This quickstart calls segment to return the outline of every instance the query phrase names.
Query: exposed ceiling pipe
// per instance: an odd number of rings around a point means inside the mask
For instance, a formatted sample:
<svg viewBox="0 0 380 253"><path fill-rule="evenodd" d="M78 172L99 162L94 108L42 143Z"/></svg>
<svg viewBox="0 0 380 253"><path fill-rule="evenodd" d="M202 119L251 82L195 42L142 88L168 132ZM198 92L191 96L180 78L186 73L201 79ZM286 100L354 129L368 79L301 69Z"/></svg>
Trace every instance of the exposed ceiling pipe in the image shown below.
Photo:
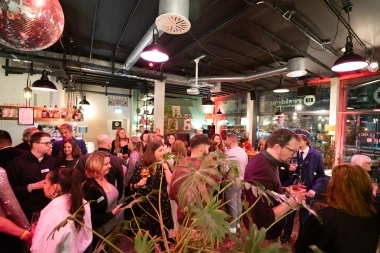
<svg viewBox="0 0 380 253"><path fill-rule="evenodd" d="M127 70L131 69L138 60L145 47L152 43L153 39L153 31L156 26L155 23L153 23L141 40L131 53L125 62L125 69ZM158 36L161 36L163 32L161 31L159 31Z"/></svg>
<svg viewBox="0 0 380 253"><path fill-rule="evenodd" d="M249 76L226 76L208 77L204 77L198 78L198 82L246 82L255 80L268 77L286 73L287 71L287 66L282 66L268 70L259 72ZM195 80L193 77L191 80L190 78L190 82L194 82Z"/></svg>

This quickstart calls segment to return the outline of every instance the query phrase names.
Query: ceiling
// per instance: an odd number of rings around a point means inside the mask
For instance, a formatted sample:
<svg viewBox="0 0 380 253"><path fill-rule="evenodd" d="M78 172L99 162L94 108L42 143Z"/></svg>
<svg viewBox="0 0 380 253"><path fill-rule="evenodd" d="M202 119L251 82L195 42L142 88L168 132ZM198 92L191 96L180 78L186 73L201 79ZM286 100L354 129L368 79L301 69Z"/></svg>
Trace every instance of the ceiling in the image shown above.
<svg viewBox="0 0 380 253"><path fill-rule="evenodd" d="M205 55L199 62L199 77L228 76L246 76L287 65L288 60L295 57L304 57L307 75L297 78L285 78L285 86L292 87L308 84L329 83L330 77L341 77L372 76L376 78L380 73L362 70L351 73L333 73L331 67L339 56L343 54L340 49L344 47L348 31L342 22L347 21L347 16L343 8L348 4L348 0L315 0L311 1L293 0L268 0L264 1L250 0L190 0L189 17L191 28L188 32L180 35L162 34L157 41L169 52L169 60L161 66L158 65L152 70L147 67L147 62L139 58L130 69L125 69L125 65L144 36L154 23L159 11L160 1L156 0L60 0L65 18L64 34L54 45L42 52L22 52L0 45L0 56L8 58L28 58L35 62L42 62L50 67L52 74L65 83L69 82L135 89L142 80L166 79L166 92L185 95L191 79L195 77L195 64L192 59ZM380 27L378 23L380 1L370 0L351 0L353 7L351 14L351 25L354 35L354 52L368 58L373 57L380 62L380 53L375 54L380 45ZM222 81L221 92L211 94L216 97L246 92L252 89L263 90L271 90L279 84L280 76L277 75L246 82ZM16 68L6 67L9 74L17 72ZM173 77L181 77L177 83ZM336 14L341 14L341 22ZM360 38L361 46L355 38ZM209 88L200 88L204 92Z"/></svg>

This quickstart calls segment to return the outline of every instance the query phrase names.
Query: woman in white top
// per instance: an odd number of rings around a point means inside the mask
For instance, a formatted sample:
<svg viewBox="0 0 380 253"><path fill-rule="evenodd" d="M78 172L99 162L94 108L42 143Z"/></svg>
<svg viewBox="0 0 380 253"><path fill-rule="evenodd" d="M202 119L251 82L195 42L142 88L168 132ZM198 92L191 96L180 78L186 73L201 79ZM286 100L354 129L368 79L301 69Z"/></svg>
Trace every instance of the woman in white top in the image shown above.
<svg viewBox="0 0 380 253"><path fill-rule="evenodd" d="M56 171L52 171L47 174L45 179L44 192L45 196L52 200L41 212L34 235L31 250L32 253L45 252L43 253L55 252L80 253L85 251L91 243L92 239L90 206L85 204L84 209L78 211L77 218L79 222L69 220L65 226L56 231L51 235L52 232L56 226L77 211L84 202L82 198L81 183L81 174L78 170L66 168L62 168ZM86 227L82 226L83 223Z"/></svg>

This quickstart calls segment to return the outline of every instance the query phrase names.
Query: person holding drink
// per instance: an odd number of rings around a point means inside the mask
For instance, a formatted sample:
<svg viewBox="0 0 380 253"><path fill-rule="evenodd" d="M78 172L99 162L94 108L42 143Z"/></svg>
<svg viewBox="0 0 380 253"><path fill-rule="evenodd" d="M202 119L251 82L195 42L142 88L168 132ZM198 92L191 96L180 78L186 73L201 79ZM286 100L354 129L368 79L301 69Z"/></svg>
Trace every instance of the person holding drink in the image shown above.
<svg viewBox="0 0 380 253"><path fill-rule="evenodd" d="M271 134L268 140L268 149L260 152L250 159L247 165L244 176L244 181L252 184L256 181L263 185L267 189L283 195L283 191L278 172L279 166L283 163L288 162L294 155L297 151L300 145L300 136L293 132L287 129L279 129ZM274 242L278 242L280 236L282 231L285 226L285 219L280 219L290 211L297 207L299 203L305 199L306 190L293 191L290 186L288 203L281 203L271 197L273 204L263 201L258 201L253 209L251 209L248 215L251 215L258 228L264 227L268 227L277 221L267 232L265 240L262 246L266 246ZM244 189L249 205L253 205L258 197L254 195L251 190ZM248 228L248 219L245 219L245 224Z"/></svg>
<svg viewBox="0 0 380 253"><path fill-rule="evenodd" d="M111 152L124 159L126 159L129 157L130 153L130 151L128 147L129 140L126 136L125 130L122 128L118 128L116 131L116 135L114 140L112 142Z"/></svg>
<svg viewBox="0 0 380 253"><path fill-rule="evenodd" d="M167 188L171 181L172 174L167 164L163 159L165 153L164 150L164 146L159 142L150 142L147 147L147 150L141 159L140 163L130 181L130 189L144 195L152 194L150 198L150 203L148 202L141 204L146 212L142 214L144 222L141 224L141 228L148 230L151 236L157 236L162 237L161 229L158 221L158 216L155 210L159 210L159 206L157 193L153 194L152 190L159 190L159 194L161 194L161 213L165 227L169 230L174 228L170 203Z"/></svg>
<svg viewBox="0 0 380 253"><path fill-rule="evenodd" d="M304 130L297 130L295 131L301 139L299 149L296 154L296 158L292 163L297 165L296 173L298 178L295 179L293 183L293 189L305 188L307 192L306 197L306 204L310 204L310 201L319 193L325 192L326 183L322 156L320 152L310 146L310 133ZM280 239L282 244L290 240L293 227L293 223L296 212L293 212L287 216L287 220L284 232ZM306 209L302 208L299 210L300 217L299 236L303 233L304 224L310 215Z"/></svg>

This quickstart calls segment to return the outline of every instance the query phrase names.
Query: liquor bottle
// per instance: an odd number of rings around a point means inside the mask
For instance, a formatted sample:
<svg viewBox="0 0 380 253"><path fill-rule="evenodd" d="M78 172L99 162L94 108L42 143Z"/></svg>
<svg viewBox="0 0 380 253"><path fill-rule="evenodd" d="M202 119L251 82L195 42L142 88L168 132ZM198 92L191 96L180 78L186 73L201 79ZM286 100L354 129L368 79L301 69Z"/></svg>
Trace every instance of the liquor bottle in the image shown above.
<svg viewBox="0 0 380 253"><path fill-rule="evenodd" d="M52 106L50 106L49 109L48 114L48 118L54 118L54 115Z"/></svg>
<svg viewBox="0 0 380 253"><path fill-rule="evenodd" d="M62 108L61 111L61 118L64 119L67 117L67 108Z"/></svg>
<svg viewBox="0 0 380 253"><path fill-rule="evenodd" d="M47 108L45 104L44 107L42 111L41 117L43 118L47 118Z"/></svg>
<svg viewBox="0 0 380 253"><path fill-rule="evenodd" d="M67 118L69 119L73 119L73 110L72 105L70 102L69 107L67 111Z"/></svg>
<svg viewBox="0 0 380 253"><path fill-rule="evenodd" d="M60 113L59 109L57 105L55 105L54 110L53 112L54 116L55 119L59 119L60 117Z"/></svg>

